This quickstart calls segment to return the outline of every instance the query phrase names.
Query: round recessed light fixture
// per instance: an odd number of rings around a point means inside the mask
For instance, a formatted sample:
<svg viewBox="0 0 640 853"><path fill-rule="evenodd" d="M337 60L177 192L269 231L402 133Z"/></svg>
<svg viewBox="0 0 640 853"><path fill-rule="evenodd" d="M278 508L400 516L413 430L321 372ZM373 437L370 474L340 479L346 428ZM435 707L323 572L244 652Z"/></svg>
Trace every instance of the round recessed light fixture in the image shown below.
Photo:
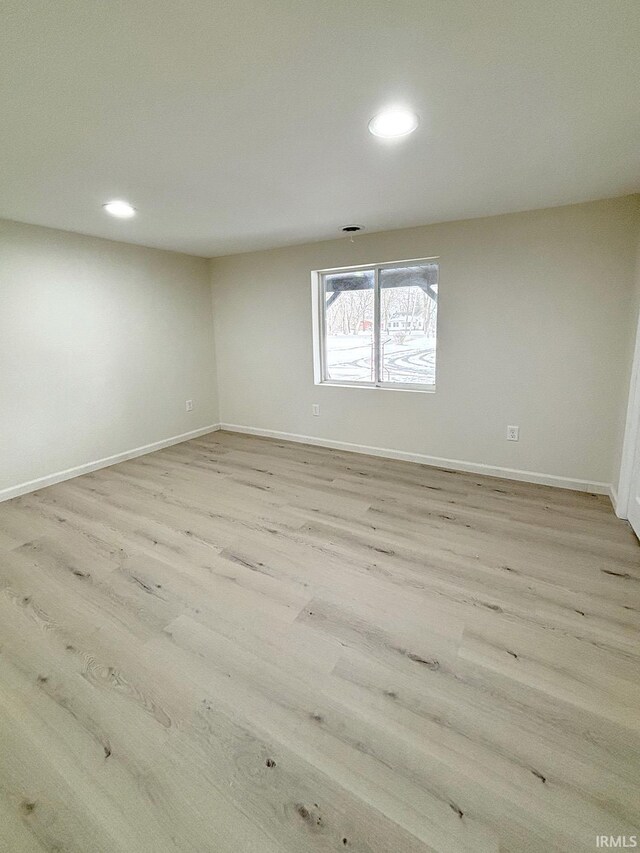
<svg viewBox="0 0 640 853"><path fill-rule="evenodd" d="M409 134L415 130L419 123L419 118L416 113L404 108L396 107L392 107L384 110L374 116L369 123L369 131L374 135L383 138L395 138L404 136Z"/></svg>
<svg viewBox="0 0 640 853"><path fill-rule="evenodd" d="M124 219L133 217L136 213L136 209L129 203L123 200L111 200L103 205L103 208L106 212L115 217Z"/></svg>

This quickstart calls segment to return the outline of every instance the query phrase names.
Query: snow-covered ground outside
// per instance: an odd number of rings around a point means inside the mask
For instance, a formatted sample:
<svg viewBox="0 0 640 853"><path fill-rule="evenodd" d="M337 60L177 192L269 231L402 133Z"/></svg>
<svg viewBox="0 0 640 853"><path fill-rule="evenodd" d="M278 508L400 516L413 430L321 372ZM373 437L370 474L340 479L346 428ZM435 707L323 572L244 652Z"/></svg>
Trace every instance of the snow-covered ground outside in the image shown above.
<svg viewBox="0 0 640 853"><path fill-rule="evenodd" d="M383 332L382 336L383 368L381 377L383 381L413 384L435 384L435 369L436 339L418 332L408 335L402 344L395 342L393 337ZM372 336L370 332L364 332L356 335L327 335L327 366L329 378L344 381L373 381L372 362Z"/></svg>

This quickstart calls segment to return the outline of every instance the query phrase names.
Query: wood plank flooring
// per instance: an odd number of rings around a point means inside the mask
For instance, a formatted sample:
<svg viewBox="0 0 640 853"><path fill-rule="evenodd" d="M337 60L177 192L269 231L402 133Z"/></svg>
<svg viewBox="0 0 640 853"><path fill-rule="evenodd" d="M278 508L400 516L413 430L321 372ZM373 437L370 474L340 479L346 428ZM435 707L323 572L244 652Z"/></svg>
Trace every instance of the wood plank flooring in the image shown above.
<svg viewBox="0 0 640 853"><path fill-rule="evenodd" d="M219 432L0 504L0 851L264 853L347 850L374 853L596 850L596 836L640 834L640 547L626 524L615 517L606 498L236 434Z"/></svg>

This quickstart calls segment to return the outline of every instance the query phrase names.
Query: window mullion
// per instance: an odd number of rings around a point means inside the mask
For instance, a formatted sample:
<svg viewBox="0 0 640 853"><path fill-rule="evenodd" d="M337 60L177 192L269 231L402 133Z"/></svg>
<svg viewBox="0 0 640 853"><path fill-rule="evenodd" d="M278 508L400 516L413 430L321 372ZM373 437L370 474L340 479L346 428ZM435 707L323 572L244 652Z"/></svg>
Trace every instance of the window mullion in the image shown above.
<svg viewBox="0 0 640 853"><path fill-rule="evenodd" d="M380 363L381 359L380 348L381 333L380 328L380 299L379 276L379 268L375 266L374 273L374 360L375 364L374 371L374 380L377 385L380 381Z"/></svg>

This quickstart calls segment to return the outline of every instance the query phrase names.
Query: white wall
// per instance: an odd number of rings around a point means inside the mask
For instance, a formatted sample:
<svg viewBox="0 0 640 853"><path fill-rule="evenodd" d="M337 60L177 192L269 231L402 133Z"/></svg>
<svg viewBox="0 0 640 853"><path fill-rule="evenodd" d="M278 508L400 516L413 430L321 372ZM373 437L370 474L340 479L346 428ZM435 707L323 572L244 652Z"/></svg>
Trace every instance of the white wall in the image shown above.
<svg viewBox="0 0 640 853"><path fill-rule="evenodd" d="M638 196L560 208L360 236L353 245L345 239L212 260L214 311L212 319L208 262L202 259L0 220L0 498L31 481L209 426L218 422L494 466L589 482L616 483L638 300L633 273L640 213ZM433 255L442 258L437 392L433 394L314 386L313 381L310 271L317 268ZM520 424L522 440L512 444L504 438L507 423ZM220 414L217 404L213 325L216 335ZM321 418L311 416L311 403L321 403ZM185 413L184 400L194 399L194 413Z"/></svg>
<svg viewBox="0 0 640 853"><path fill-rule="evenodd" d="M640 436L640 270L640 232L637 243L635 271L635 303L632 313L635 323L635 334L630 342L629 360L631 367L628 398L620 412L617 444L614 456L614 474L612 492L612 500L617 514L623 518L628 518L628 506L633 477L637 443Z"/></svg>
<svg viewBox="0 0 640 853"><path fill-rule="evenodd" d="M211 261L221 420L226 423L532 472L549 476L607 484L614 482L629 375L635 308L633 273L639 210L638 195L578 205L359 236L354 244L345 239L221 258ZM435 394L316 386L313 382L310 270L332 267L439 255L441 264L437 390ZM505 441L506 424L520 425L520 442ZM321 418L311 416L311 403L321 404Z"/></svg>
<svg viewBox="0 0 640 853"><path fill-rule="evenodd" d="M0 220L0 493L23 483L213 424L218 420L208 260ZM185 399L194 399L194 413L185 412Z"/></svg>

